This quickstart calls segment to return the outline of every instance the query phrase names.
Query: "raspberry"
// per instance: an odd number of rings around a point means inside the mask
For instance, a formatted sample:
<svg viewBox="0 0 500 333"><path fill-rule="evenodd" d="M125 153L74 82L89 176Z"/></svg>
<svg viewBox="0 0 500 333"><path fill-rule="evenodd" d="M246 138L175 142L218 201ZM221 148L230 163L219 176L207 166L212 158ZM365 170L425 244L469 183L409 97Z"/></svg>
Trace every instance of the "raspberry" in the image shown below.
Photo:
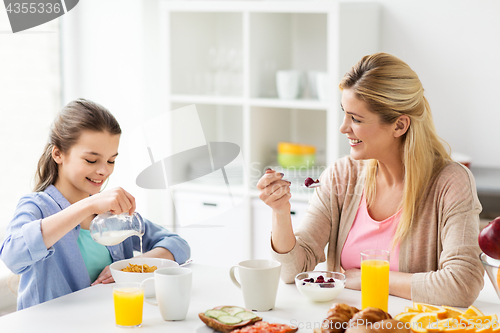
<svg viewBox="0 0 500 333"><path fill-rule="evenodd" d="M324 283L325 281L324 282L324 277L321 275L319 275L316 280L316 283Z"/></svg>
<svg viewBox="0 0 500 333"><path fill-rule="evenodd" d="M305 179L304 184L307 188L308 187L314 183L314 180L311 178L309 177Z"/></svg>

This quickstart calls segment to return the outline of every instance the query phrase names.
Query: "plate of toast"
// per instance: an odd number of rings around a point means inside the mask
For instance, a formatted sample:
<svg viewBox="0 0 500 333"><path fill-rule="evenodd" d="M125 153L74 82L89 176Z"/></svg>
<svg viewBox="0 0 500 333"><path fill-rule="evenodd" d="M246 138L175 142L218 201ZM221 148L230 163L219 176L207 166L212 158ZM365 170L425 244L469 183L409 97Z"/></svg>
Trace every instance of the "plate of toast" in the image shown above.
<svg viewBox="0 0 500 333"><path fill-rule="evenodd" d="M195 330L196 333L213 333L217 332L226 333L294 333L299 329L287 320L265 316L260 316L252 311L238 306L219 306L199 314L199 318L205 323Z"/></svg>

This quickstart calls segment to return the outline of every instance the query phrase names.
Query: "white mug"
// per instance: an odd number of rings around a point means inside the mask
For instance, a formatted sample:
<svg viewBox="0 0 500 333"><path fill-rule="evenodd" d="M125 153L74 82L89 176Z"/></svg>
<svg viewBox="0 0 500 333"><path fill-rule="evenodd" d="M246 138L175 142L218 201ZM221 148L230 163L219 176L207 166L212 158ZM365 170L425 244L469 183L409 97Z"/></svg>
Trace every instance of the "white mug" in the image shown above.
<svg viewBox="0 0 500 333"><path fill-rule="evenodd" d="M277 91L280 99L287 99L285 100L296 99L300 95L302 88L302 81L303 73L299 71L295 70L286 70L282 71L278 71L276 74Z"/></svg>
<svg viewBox="0 0 500 333"><path fill-rule="evenodd" d="M277 294L281 269L281 263L273 260L261 259L241 261L237 266L230 267L230 278L235 285L242 290L246 308L256 311L268 311L274 308ZM235 273L237 268L241 282L241 285L236 278Z"/></svg>
<svg viewBox="0 0 500 333"><path fill-rule="evenodd" d="M157 269L154 273L154 277L144 280L141 284L142 287L147 281L154 280L155 287L156 299L151 299L145 298L147 303L158 306L163 319L167 321L184 320L186 316L189 307L191 295L192 276L192 272L190 269L182 267L170 267Z"/></svg>

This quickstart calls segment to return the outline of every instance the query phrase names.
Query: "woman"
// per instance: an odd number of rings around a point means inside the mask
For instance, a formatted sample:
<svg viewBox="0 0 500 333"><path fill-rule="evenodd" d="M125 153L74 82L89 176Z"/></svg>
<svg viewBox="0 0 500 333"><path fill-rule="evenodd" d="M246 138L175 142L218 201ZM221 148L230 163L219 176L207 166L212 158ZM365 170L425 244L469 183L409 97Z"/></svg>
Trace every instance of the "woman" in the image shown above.
<svg viewBox="0 0 500 333"><path fill-rule="evenodd" d="M479 258L478 240L480 207L473 177L468 169L452 161L436 133L429 105L423 94L424 90L415 72L404 61L385 53L378 53L365 57L348 72L341 81L342 105L345 115L340 131L347 136L351 147L350 156L342 158L325 170L319 179L323 186L316 189L310 201L307 213L295 234L291 226L289 182L282 180L283 175L269 169L257 184L261 199L273 209L271 241L275 259L283 263L282 278L290 284L297 273L313 269L320 262L325 261L324 250L328 243L327 266L329 270L345 271L348 288L360 290L360 251L372 248L385 249L391 252L389 294L425 303L466 307L473 303L483 286L483 270Z"/></svg>
<svg viewBox="0 0 500 333"><path fill-rule="evenodd" d="M145 219L145 233L142 237L142 249L138 237L130 237L118 245L106 246L93 242L88 228L95 215L109 211L115 214L135 212L135 198L121 187L101 192L101 188L113 171L118 152L121 130L117 121L107 109L88 100L78 99L65 106L54 122L48 143L38 163L35 192L24 196L20 199L12 220L8 225L5 238L0 248L0 258L13 273L21 275L18 296L18 309L26 308L95 284L114 282L109 266L112 262L133 257L133 250L144 252L144 256L170 259L182 263L189 258L190 252L188 244L181 237Z"/></svg>

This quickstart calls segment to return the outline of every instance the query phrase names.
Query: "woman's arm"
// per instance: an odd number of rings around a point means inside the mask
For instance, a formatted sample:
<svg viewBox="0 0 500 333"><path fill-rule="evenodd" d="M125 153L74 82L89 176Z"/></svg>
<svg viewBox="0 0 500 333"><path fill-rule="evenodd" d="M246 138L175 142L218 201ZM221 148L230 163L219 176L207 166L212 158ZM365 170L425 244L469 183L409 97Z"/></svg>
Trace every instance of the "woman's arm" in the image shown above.
<svg viewBox="0 0 500 333"><path fill-rule="evenodd" d="M281 276L282 280L287 283L293 283L295 275L304 271L313 270L318 263L326 260L325 255L325 247L331 240L331 236L336 239L337 233L335 230L332 234L332 223L337 225L340 216L336 207L332 209L332 198L336 193L336 180L334 177L334 166L326 169L320 177L320 182L324 185L315 189L311 196L306 213L296 230L292 230L291 221L289 216L287 221L290 229L281 228L279 232L285 235L277 234L277 228L273 228L272 234L273 258L282 263ZM276 244L277 239L282 236L287 239L293 238L286 244L285 248L279 248ZM277 218L279 214L273 214L273 226L278 225L281 221ZM328 246L336 248L335 241ZM335 197L333 202L337 202Z"/></svg>
<svg viewBox="0 0 500 333"><path fill-rule="evenodd" d="M394 271L389 271L389 294L403 298L407 299L411 299L411 282L413 274L409 273L400 272ZM361 290L361 269L350 269L344 272L346 276L346 288L351 289L357 290Z"/></svg>
<svg viewBox="0 0 500 333"><path fill-rule="evenodd" d="M291 182L282 179L284 175L268 168L265 173L261 178L256 186L260 193L259 198L268 206L272 209L272 222L271 247L278 253L287 253L291 251L295 244L295 237L293 231L290 212L291 206L289 201L291 197L290 190Z"/></svg>

